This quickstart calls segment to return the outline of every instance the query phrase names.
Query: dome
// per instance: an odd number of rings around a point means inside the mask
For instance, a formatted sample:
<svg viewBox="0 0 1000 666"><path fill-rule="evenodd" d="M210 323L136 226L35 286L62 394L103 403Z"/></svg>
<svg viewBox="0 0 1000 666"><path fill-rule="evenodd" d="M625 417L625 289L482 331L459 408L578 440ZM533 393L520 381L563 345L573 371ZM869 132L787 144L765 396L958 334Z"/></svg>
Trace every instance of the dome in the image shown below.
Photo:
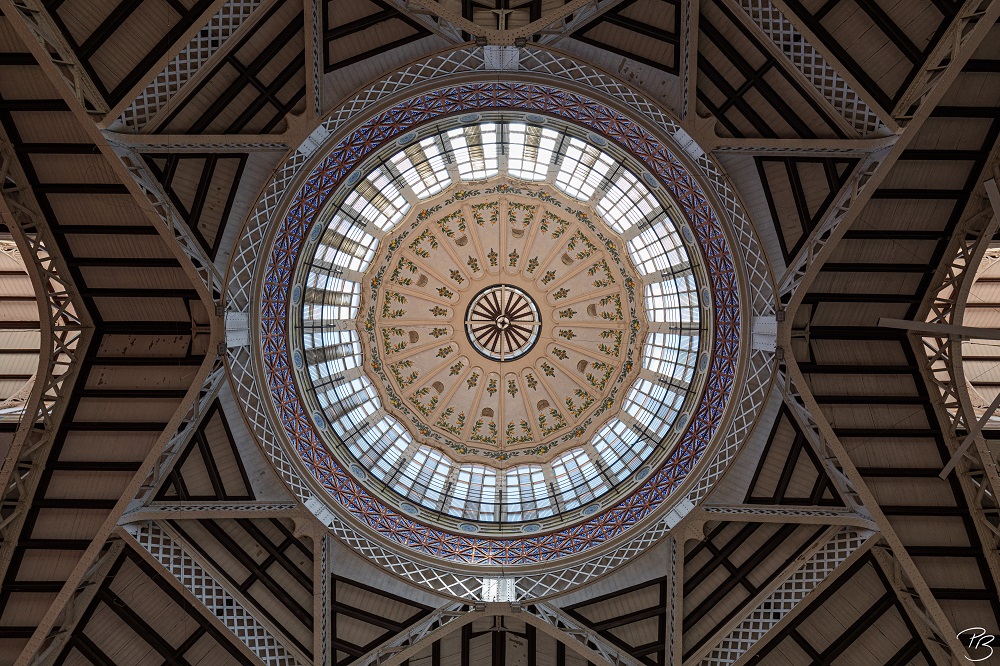
<svg viewBox="0 0 1000 666"><path fill-rule="evenodd" d="M292 492L342 540L372 562L423 585L458 596L478 595L483 575L517 571L518 588L538 596L564 590L600 575L656 543L709 493L758 419L774 367L744 343L751 317L773 312L768 269L749 222L722 172L670 116L616 80L586 67L566 70L566 60L543 49L523 49L520 69L503 80L486 68L482 49L459 49L403 69L343 103L275 173L246 226L231 267L230 299L251 309L252 354L231 364L237 395L259 441Z"/></svg>
<svg viewBox="0 0 1000 666"><path fill-rule="evenodd" d="M600 137L566 121L508 114L445 119L411 132L369 160L319 214L294 280L302 302L291 314L290 344L304 359L300 380L307 402L326 422L320 434L330 450L358 468L386 501L419 508L421 518L468 532L505 533L544 529L579 520L581 507L626 493L671 451L707 373L696 370L699 355L710 347L707 309L699 287L705 280L697 247L682 238L676 205L623 163L624 156Z"/></svg>

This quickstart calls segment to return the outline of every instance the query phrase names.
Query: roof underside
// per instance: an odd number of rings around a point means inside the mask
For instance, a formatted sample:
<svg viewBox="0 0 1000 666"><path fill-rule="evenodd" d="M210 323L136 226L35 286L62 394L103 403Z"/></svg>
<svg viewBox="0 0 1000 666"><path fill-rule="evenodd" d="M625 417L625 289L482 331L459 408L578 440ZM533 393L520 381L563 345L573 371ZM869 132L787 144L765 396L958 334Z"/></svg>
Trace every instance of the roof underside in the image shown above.
<svg viewBox="0 0 1000 666"><path fill-rule="evenodd" d="M417 627L425 638L406 653L410 664L585 664L620 652L624 664L931 664L963 659L957 632L971 626L1000 635L1000 563L994 486L1000 431L983 430L944 479L939 474L968 434L971 413L997 396L996 340L966 344L962 384L972 385L975 404L949 383L962 342L879 325L879 318L962 325L946 296L961 289L964 266L985 254L998 229L985 182L994 179L1000 117L1000 0L606 0L596 3L555 0L0 0L0 244L0 261L0 403L20 391L28 418L0 420L3 492L0 525L0 664L351 663ZM754 221L781 288L779 380L757 431L706 505L691 515L686 530L592 586L519 613L490 608L450 626L435 613L449 601L395 579L338 544L287 492L255 443L216 364L226 325L215 309L218 282L241 226L273 168L347 95L395 68L461 40L514 41L514 33L592 62L660 101L726 170ZM965 325L996 328L999 304L988 268L971 291Z"/></svg>

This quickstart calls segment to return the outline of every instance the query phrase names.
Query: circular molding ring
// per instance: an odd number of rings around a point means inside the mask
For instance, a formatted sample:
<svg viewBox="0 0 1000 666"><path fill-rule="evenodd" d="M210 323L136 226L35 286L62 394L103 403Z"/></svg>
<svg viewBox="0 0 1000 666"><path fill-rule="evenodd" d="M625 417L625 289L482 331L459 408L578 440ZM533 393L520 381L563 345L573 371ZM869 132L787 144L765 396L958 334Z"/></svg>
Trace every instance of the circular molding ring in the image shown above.
<svg viewBox="0 0 1000 666"><path fill-rule="evenodd" d="M735 194L712 161L691 142L676 122L642 97L606 75L539 48L522 49L521 70L547 75L548 85L507 81L449 85L395 102L397 106L372 118L372 112L413 89L415 78L430 83L462 73L485 72L482 49L453 51L414 65L365 90L332 113L317 132L281 165L264 191L236 249L227 277L229 308L246 311L260 302L258 341L266 361L256 368L250 348L236 348L230 358L230 371L249 424L286 483L341 538L370 559L411 580L458 597L476 597L481 574L496 565L536 565L520 576L519 591L526 596L546 596L602 574L659 540L710 489L750 431L769 388L773 366L768 354L740 348L740 332L748 327L740 311L741 287L746 315L757 316L773 313L773 284L764 256ZM653 171L687 213L711 271L716 317L711 365L718 371L675 454L630 497L579 525L552 534L488 540L431 529L384 505L373 506L369 494L324 451L294 394L285 331L288 284L298 246L322 201L364 156L379 145L434 117L502 106L565 117L614 139ZM339 499L339 504L379 538L363 534L316 499L313 482L300 477L297 462L288 460L281 438L289 438L322 485ZM318 146L317 133L341 139L297 191L292 187ZM685 165L665 149L657 137L643 128L648 124L686 148ZM675 492L715 439L716 456L685 484L685 494ZM595 95L617 99L614 107L579 93L581 79ZM707 193L689 171L697 172L711 188ZM728 226L715 214L715 207L728 212ZM276 432L270 414L277 416L285 432ZM414 551L428 558L426 563L411 562ZM740 395L732 410L725 409L734 393ZM370 120L356 125L361 109ZM271 221L280 229L268 238ZM284 209L289 212L279 221L273 216ZM273 405L259 399L269 394ZM731 245L743 255L731 254Z"/></svg>

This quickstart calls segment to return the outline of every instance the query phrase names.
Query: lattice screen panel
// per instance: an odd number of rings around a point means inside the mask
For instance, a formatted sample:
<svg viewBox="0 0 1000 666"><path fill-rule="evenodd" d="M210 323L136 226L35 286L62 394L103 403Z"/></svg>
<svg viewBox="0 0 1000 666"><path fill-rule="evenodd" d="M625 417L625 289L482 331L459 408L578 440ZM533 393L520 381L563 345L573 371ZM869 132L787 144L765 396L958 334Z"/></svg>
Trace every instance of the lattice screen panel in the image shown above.
<svg viewBox="0 0 1000 666"><path fill-rule="evenodd" d="M135 539L212 613L242 642L268 666L299 666L300 662L284 648L269 631L218 582L206 571L167 534L153 522L146 522L130 528Z"/></svg>

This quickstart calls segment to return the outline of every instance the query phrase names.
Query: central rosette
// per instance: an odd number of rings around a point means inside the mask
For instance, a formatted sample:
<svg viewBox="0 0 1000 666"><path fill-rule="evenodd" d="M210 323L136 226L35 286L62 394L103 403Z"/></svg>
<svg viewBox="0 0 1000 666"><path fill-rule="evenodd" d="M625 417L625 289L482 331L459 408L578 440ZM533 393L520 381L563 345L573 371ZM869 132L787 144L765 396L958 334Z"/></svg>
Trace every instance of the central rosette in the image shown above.
<svg viewBox="0 0 1000 666"><path fill-rule="evenodd" d="M416 440L474 459L549 459L565 447L586 443L597 428L617 413L624 394L636 377L646 321L636 289L640 282L619 239L592 210L545 186L503 182L480 189L451 189L411 211L382 245L369 272L363 310L365 349L385 404L410 429Z"/></svg>
<svg viewBox="0 0 1000 666"><path fill-rule="evenodd" d="M488 287L475 296L468 306L465 323L467 335L475 350L488 359L499 361L513 361L527 353L533 348L539 337L541 326L541 321L538 308L534 301L523 289L509 285L502 284Z"/></svg>

